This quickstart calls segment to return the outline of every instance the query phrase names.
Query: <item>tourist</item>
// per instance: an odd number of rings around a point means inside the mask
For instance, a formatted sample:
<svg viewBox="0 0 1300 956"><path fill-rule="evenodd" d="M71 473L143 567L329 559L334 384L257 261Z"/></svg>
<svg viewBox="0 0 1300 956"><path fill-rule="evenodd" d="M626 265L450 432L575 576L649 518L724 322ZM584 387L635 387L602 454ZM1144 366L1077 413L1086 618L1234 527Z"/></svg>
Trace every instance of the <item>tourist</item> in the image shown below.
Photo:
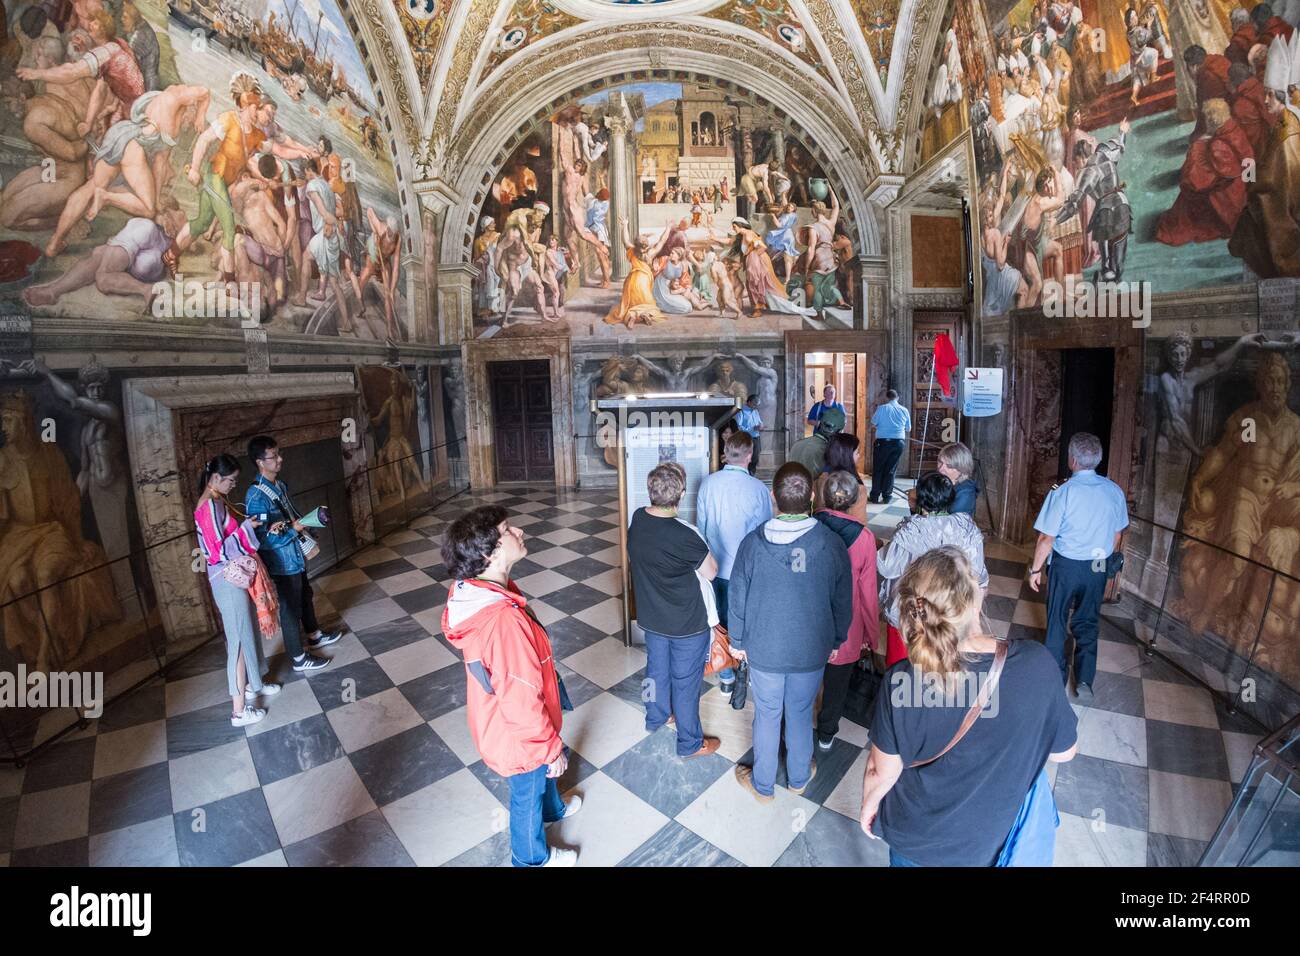
<svg viewBox="0 0 1300 956"><path fill-rule="evenodd" d="M822 705L817 718L817 744L820 751L829 751L837 734L853 671L861 658L864 643L874 651L879 633L879 611L876 568L876 539L856 512L855 505L865 499L865 489L850 471L839 469L826 474L822 483L824 504L813 516L842 539L848 551L852 580L852 618L845 642L834 650L823 672Z"/></svg>
<svg viewBox="0 0 1300 956"><path fill-rule="evenodd" d="M725 464L722 469L705 477L700 485L696 505L700 530L717 562L719 571L712 581L719 621L723 627L728 627L728 586L737 548L749 533L772 518L772 499L767 487L752 475L752 459L756 446L749 433L743 430L733 433L723 446ZM728 668L720 672L720 691L728 697L734 688L734 672Z"/></svg>
<svg viewBox="0 0 1300 956"><path fill-rule="evenodd" d="M905 518L897 527L891 540L878 559L877 572L881 580L881 602L888 625L886 667L908 657L908 650L902 638L899 626L898 585L907 568L919 557L932 549L946 545L955 545L964 552L982 588L988 588L988 574L984 560L982 534L970 514L952 514L954 491L951 480L937 472L928 472L919 479L916 486L918 513Z"/></svg>
<svg viewBox="0 0 1300 956"><path fill-rule="evenodd" d="M829 438L822 471L816 478L814 488L814 501L819 508L824 500L826 478L831 474L838 471L850 474L857 486L863 486L863 481L858 470L861 444L860 440L856 435L841 432ZM866 524L867 519L865 487L864 493L856 499L852 505L852 514L861 524Z"/></svg>
<svg viewBox="0 0 1300 956"><path fill-rule="evenodd" d="M1094 471L1104 455L1099 437L1081 431L1072 436L1067 447L1072 478L1048 493L1033 527L1039 534L1029 577L1031 590L1040 591L1044 567L1050 565L1048 578L1046 646L1058 660L1062 682L1069 682L1069 662L1064 654L1068 629L1075 641L1074 660L1075 695L1086 703L1093 699L1092 684L1096 671L1098 614L1106 582L1128 520L1127 501L1118 485Z"/></svg>
<svg viewBox="0 0 1300 956"><path fill-rule="evenodd" d="M756 471L760 450L760 442L761 428L763 423L758 409L759 401L757 392L748 395L744 406L736 416L736 423L738 428L748 434L752 440L752 452L748 466L748 472L752 477Z"/></svg>
<svg viewBox="0 0 1300 956"><path fill-rule="evenodd" d="M801 795L817 773L813 754L813 706L831 653L845 643L853 620L853 583L851 562L843 538L811 515L812 478L798 462L787 462L777 471L773 483L777 515L745 538L737 552L729 585L729 631L733 655L749 664L749 691L755 706L753 729L754 766L736 765L736 780L762 804L773 800L784 717L787 779L790 792Z"/></svg>
<svg viewBox="0 0 1300 956"><path fill-rule="evenodd" d="M889 503L892 498L896 470L905 450L907 434L912 428L910 414L898 401L898 392L891 388L886 391L886 402L876 408L871 420L875 433L873 448L873 479L868 501L874 503Z"/></svg>
<svg viewBox="0 0 1300 956"><path fill-rule="evenodd" d="M228 689L232 699L232 726L241 727L260 722L266 715L266 710L251 705L259 695L269 697L280 693L281 685L263 679L265 664L255 607L247 589L226 579L227 569L236 558L256 555L258 550L256 530L263 522L254 517L241 518L226 500L236 483L240 470L238 462L229 454L220 454L206 463L198 482L200 496L194 515L201 552L206 560L208 580L222 621L226 644Z"/></svg>
<svg viewBox="0 0 1300 956"><path fill-rule="evenodd" d="M821 414L813 434L794 443L790 450L788 460L798 462L812 475L820 475L825 467L825 459L830 440L843 429L845 422L844 412L837 408L829 408Z"/></svg>
<svg viewBox="0 0 1300 956"><path fill-rule="evenodd" d="M972 476L974 469L974 461L970 449L962 442L954 442L945 445L939 450L937 470L954 484L954 500L950 509L951 513L966 513L974 519L979 488Z"/></svg>
<svg viewBox="0 0 1300 956"><path fill-rule="evenodd" d="M859 824L869 837L888 841L891 866L993 866L1008 849L1008 838L1020 822L1022 805L1043 825L1036 830L1036 854L1022 863L1050 866L1055 812L1044 764L1071 760L1075 753L1077 718L1057 686L1049 652L1033 640L1001 641L981 628L982 589L962 549L945 545L920 557L904 576L898 588L911 658L889 672L888 685L877 695ZM995 685L985 692L992 704L961 734L964 720L987 684L1000 656L1003 662Z"/></svg>
<svg viewBox="0 0 1300 956"><path fill-rule="evenodd" d="M574 866L578 853L573 850L547 846L544 825L575 815L583 804L578 794L562 801L556 783L569 767L562 736L562 692L548 636L510 575L514 565L528 554L522 531L509 523L505 508L491 505L475 508L450 524L441 547L442 561L454 582L444 610L441 627L446 638L464 656L467 678L466 714L473 742L487 767L510 781L509 823L512 864L517 867Z"/></svg>
<svg viewBox="0 0 1300 956"><path fill-rule="evenodd" d="M251 439L248 448L249 457L258 469L258 477L245 493L245 512L259 517L261 523L257 530L259 545L258 551L270 574L279 598L279 615L285 650L291 656L293 669L299 672L309 672L326 667L330 659L308 653L339 641L342 636L340 631L327 632L320 629L316 619L312 589L306 571L306 559L300 534L304 531L300 514L294 506L287 484L277 479L283 462L275 438L263 435Z"/></svg>
<svg viewBox="0 0 1300 956"><path fill-rule="evenodd" d="M648 697L645 729L651 733L675 718L678 757L709 755L719 749L719 738L704 736L699 717L699 691L711 644L711 628L705 595L718 572L718 564L701 534L676 515L686 484L686 470L677 462L665 462L652 469L647 478L650 506L635 511L627 534L627 551L636 598L637 622L646 635Z"/></svg>
<svg viewBox="0 0 1300 956"><path fill-rule="evenodd" d="M827 384L823 391L823 399L812 406L805 421L815 426L824 411L834 407L842 413L847 414L843 404L836 401L836 387L832 384Z"/></svg>

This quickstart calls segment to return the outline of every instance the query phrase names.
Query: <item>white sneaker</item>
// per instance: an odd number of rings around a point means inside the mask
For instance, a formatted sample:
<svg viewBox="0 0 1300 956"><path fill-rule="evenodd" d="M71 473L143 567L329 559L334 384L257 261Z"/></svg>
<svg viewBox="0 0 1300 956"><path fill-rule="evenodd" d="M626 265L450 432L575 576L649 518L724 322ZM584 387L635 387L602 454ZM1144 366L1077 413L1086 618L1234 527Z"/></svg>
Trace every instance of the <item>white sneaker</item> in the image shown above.
<svg viewBox="0 0 1300 956"><path fill-rule="evenodd" d="M257 723L264 719L267 713L265 709L250 707L246 707L239 715L232 715L231 722L233 727L242 727Z"/></svg>
<svg viewBox="0 0 1300 956"><path fill-rule="evenodd" d="M582 796L575 794L565 801L565 811L561 819L567 819L577 814L583 806ZM551 821L544 824L548 827L559 821Z"/></svg>
<svg viewBox="0 0 1300 956"><path fill-rule="evenodd" d="M254 701L258 696L271 697L278 695L282 689L282 684L271 682L264 682L261 690L256 692L249 687L245 689L245 697L246 701Z"/></svg>
<svg viewBox="0 0 1300 956"><path fill-rule="evenodd" d="M578 853L574 850L551 847L548 859L543 865L545 867L571 867L575 866L578 858Z"/></svg>

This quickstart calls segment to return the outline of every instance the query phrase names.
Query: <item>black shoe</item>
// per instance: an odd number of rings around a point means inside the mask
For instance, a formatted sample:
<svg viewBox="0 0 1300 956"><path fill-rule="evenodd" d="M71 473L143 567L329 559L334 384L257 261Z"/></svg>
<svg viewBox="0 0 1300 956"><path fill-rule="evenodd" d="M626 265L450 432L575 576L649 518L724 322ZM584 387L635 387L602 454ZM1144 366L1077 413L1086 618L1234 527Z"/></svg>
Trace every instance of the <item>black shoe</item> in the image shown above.
<svg viewBox="0 0 1300 956"><path fill-rule="evenodd" d="M309 654L305 654L300 658L294 659L293 668L294 672L307 672L321 669L325 667L330 663L330 659L325 657L319 657Z"/></svg>
<svg viewBox="0 0 1300 956"><path fill-rule="evenodd" d="M317 638L309 638L304 641L303 645L306 650L312 650L333 644L340 640L342 636L342 632L328 632L322 631Z"/></svg>
<svg viewBox="0 0 1300 956"><path fill-rule="evenodd" d="M1086 683L1078 683L1075 688L1075 696L1081 704L1091 704L1094 700L1094 693L1090 684Z"/></svg>
<svg viewBox="0 0 1300 956"><path fill-rule="evenodd" d="M735 680L727 681L720 682L719 689L721 694L728 697L733 693L735 685Z"/></svg>
<svg viewBox="0 0 1300 956"><path fill-rule="evenodd" d="M832 749L834 741L834 737L828 738L824 738L820 735L818 735L817 742L818 749L824 752Z"/></svg>

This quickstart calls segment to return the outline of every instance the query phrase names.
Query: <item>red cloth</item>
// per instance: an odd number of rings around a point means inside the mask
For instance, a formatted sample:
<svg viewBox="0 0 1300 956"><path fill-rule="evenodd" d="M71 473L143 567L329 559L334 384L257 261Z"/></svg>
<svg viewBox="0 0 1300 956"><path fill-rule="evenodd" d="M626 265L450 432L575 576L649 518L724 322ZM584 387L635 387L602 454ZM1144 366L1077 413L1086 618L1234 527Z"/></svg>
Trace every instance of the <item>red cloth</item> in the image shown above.
<svg viewBox="0 0 1300 956"><path fill-rule="evenodd" d="M1278 118L1269 115L1266 105L1266 90L1258 78L1252 76L1239 85L1231 100L1231 114L1233 119L1242 129L1250 143L1254 153L1257 157L1263 150Z"/></svg>
<svg viewBox="0 0 1300 956"><path fill-rule="evenodd" d="M1233 62L1247 63L1249 51L1257 41L1257 35L1254 25L1248 22L1236 30L1224 52L1227 59Z"/></svg>
<svg viewBox="0 0 1300 956"><path fill-rule="evenodd" d="M820 511L861 526L861 531L848 549L851 565L853 585L853 613L846 640L833 651L828 661L831 665L854 664L861 658L861 651L864 643L874 651L877 643L879 626L879 601L876 568L877 542L872 532L853 515L824 507ZM866 494L864 489L859 495Z"/></svg>
<svg viewBox="0 0 1300 956"><path fill-rule="evenodd" d="M934 368L935 376L945 396L951 396L953 392L952 373L960 364L954 346L947 335L942 333L936 337L934 345Z"/></svg>
<svg viewBox="0 0 1300 956"><path fill-rule="evenodd" d="M1196 125L1189 137L1189 142L1194 141L1205 132L1205 121L1200 108L1208 100L1218 98L1229 102L1231 95L1231 89L1228 80L1228 73L1232 62L1227 57L1216 54L1208 54L1195 76L1197 103Z"/></svg>
<svg viewBox="0 0 1300 956"><path fill-rule="evenodd" d="M886 669L894 664L908 659L908 651L899 631L892 625L887 625Z"/></svg>
<svg viewBox="0 0 1300 956"><path fill-rule="evenodd" d="M543 627L526 609L527 602L512 581L507 589L486 581L464 581L453 584L442 620L444 635L464 656L467 674L467 719L471 736L487 767L504 777L527 772L559 759L563 747L560 736L562 720L559 687L551 645Z"/></svg>
<svg viewBox="0 0 1300 956"><path fill-rule="evenodd" d="M1262 31L1258 33L1256 42L1262 44L1267 48L1275 37L1280 36L1285 42L1289 42L1294 31L1293 27L1279 16L1273 15L1266 23Z"/></svg>
<svg viewBox="0 0 1300 956"><path fill-rule="evenodd" d="M1244 159L1254 158L1247 135L1235 121L1229 120L1213 136L1200 138L1192 144L1182 168L1179 194L1172 208L1162 215L1157 226L1156 237L1159 242L1177 246L1188 243L1230 238L1246 203L1246 185L1242 176Z"/></svg>

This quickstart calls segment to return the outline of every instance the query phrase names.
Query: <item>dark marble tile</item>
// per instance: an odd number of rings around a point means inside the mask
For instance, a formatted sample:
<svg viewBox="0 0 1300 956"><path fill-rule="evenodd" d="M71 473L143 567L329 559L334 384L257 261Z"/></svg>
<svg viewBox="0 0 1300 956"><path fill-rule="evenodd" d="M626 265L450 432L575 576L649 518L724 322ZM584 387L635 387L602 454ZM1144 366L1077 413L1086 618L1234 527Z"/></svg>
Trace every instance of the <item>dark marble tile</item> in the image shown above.
<svg viewBox="0 0 1300 956"><path fill-rule="evenodd" d="M585 556L589 556L610 547L613 543L602 538L596 537L586 537L569 542L565 547L572 551Z"/></svg>
<svg viewBox="0 0 1300 956"><path fill-rule="evenodd" d="M246 737L245 729L231 726L231 702L227 700L212 706L167 719L167 744L169 760L225 744Z"/></svg>
<svg viewBox="0 0 1300 956"><path fill-rule="evenodd" d="M448 588L441 583L433 583L395 596L392 599L409 614L413 615L431 608L445 603L448 597Z"/></svg>
<svg viewBox="0 0 1300 956"><path fill-rule="evenodd" d="M174 661L169 661L166 668L166 679L174 681L203 674L215 669L224 669L226 665L226 650L224 638L218 636L201 645L188 654L181 656Z"/></svg>
<svg viewBox="0 0 1300 956"><path fill-rule="evenodd" d="M10 867L87 867L89 863L88 855L89 837L82 837L62 842L14 851L10 859Z"/></svg>
<svg viewBox="0 0 1300 956"><path fill-rule="evenodd" d="M1011 623L1008 628L1007 635L1007 640L1033 640L1040 644L1046 644L1046 630L1031 626L1018 623Z"/></svg>
<svg viewBox="0 0 1300 956"><path fill-rule="evenodd" d="M196 816L194 811L183 811L173 815L180 864L184 866L225 867L248 861L280 848L278 836L261 788L256 788L203 806L201 816Z"/></svg>
<svg viewBox="0 0 1300 956"><path fill-rule="evenodd" d="M575 709L603 692L599 686L562 664L557 664L557 672L562 679L572 704Z"/></svg>
<svg viewBox="0 0 1300 956"><path fill-rule="evenodd" d="M325 715L318 714L266 732L249 736L248 743L260 783L265 786L345 756L345 752Z"/></svg>
<svg viewBox="0 0 1300 956"><path fill-rule="evenodd" d="M1022 562L986 557L985 564L989 574L1012 578L1020 578L1024 576L1026 565Z"/></svg>
<svg viewBox="0 0 1300 956"><path fill-rule="evenodd" d="M466 672L464 665L460 661L399 685L399 689L420 715L423 720L428 721L465 705L467 697Z"/></svg>
<svg viewBox="0 0 1300 956"><path fill-rule="evenodd" d="M596 535L609 530L617 526L615 522L611 522L600 518L591 518L578 524L569 525L575 531L587 535Z"/></svg>
<svg viewBox="0 0 1300 956"><path fill-rule="evenodd" d="M1147 833L1147 867L1195 867L1208 844L1202 841L1154 833Z"/></svg>
<svg viewBox="0 0 1300 956"><path fill-rule="evenodd" d="M646 706L648 688L645 684L647 671L643 668L607 689L610 693L643 711ZM701 675L700 690L700 697L711 690L712 686Z"/></svg>
<svg viewBox="0 0 1300 956"><path fill-rule="evenodd" d="M553 570L575 581L582 582L609 571L611 566L588 557L583 557L557 567Z"/></svg>
<svg viewBox="0 0 1300 956"><path fill-rule="evenodd" d="M833 742L831 750L826 752L814 747L814 759L817 768L816 775L804 791L803 797L819 805L823 804L848 771L863 749L837 737Z"/></svg>
<svg viewBox="0 0 1300 956"><path fill-rule="evenodd" d="M1203 682L1191 676L1183 670L1161 656L1158 649L1155 654L1149 657L1141 653L1139 659L1140 665L1138 670L1133 672L1133 676L1186 686L1203 687ZM1196 661L1188 659L1181 662L1187 665L1195 666Z"/></svg>
<svg viewBox="0 0 1300 956"><path fill-rule="evenodd" d="M92 782L89 809L89 833L98 834L170 815L173 810L168 766L165 762L154 765L101 778Z"/></svg>
<svg viewBox="0 0 1300 956"><path fill-rule="evenodd" d="M569 761L568 770L556 781L559 791L562 795L599 770L596 767L576 752L566 746L566 752ZM502 805L508 808L510 801L510 786L508 778L498 775L481 760L471 764L468 768Z"/></svg>
<svg viewBox="0 0 1300 956"><path fill-rule="evenodd" d="M822 809L807 820L803 829L774 865L778 867L887 867L889 863L889 846L882 840L871 840L861 829L857 821L833 811Z"/></svg>
<svg viewBox="0 0 1300 956"><path fill-rule="evenodd" d="M404 618L367 628L356 633L357 638L373 657L386 652L426 638L430 635L420 623L409 618Z"/></svg>
<svg viewBox="0 0 1300 956"><path fill-rule="evenodd" d="M1230 776L1222 731L1148 719L1145 721L1147 742L1147 765L1149 769L1226 781Z"/></svg>
<svg viewBox="0 0 1300 956"><path fill-rule="evenodd" d="M472 867L476 868L509 866L512 862L509 831L501 831L473 848L442 865L446 867Z"/></svg>
<svg viewBox="0 0 1300 956"><path fill-rule="evenodd" d="M1107 823L1145 831L1148 823L1148 774L1147 769L1078 754L1071 761L1061 764L1057 774L1054 790L1059 811L1077 814L1088 820L1095 819L1095 810L1103 810Z"/></svg>
<svg viewBox="0 0 1300 956"><path fill-rule="evenodd" d="M389 689L394 686L391 679L373 658L366 658L337 669L331 667L313 674L310 685L322 708L327 711L349 704Z"/></svg>
<svg viewBox="0 0 1300 956"><path fill-rule="evenodd" d="M545 567L532 561L527 558L523 558L516 563L511 570L511 577L516 581L547 569ZM525 528L525 536L528 537L527 532ZM525 594L526 598L530 596Z"/></svg>
<svg viewBox="0 0 1300 956"><path fill-rule="evenodd" d="M604 766L604 773L670 818L675 817L720 777L732 768L732 763L716 753L684 760L677 756L675 730L664 726Z"/></svg>
<svg viewBox="0 0 1300 956"><path fill-rule="evenodd" d="M1091 706L1095 708L1124 714L1137 717L1145 717L1144 694L1140 677L1108 672L1098 670L1093 683L1094 698Z"/></svg>
<svg viewBox="0 0 1300 956"><path fill-rule="evenodd" d="M588 777L597 772L598 768L566 745L565 749L568 759L568 767L566 771L556 782L560 793L564 794L570 789L576 786Z"/></svg>
<svg viewBox="0 0 1300 956"><path fill-rule="evenodd" d="M539 519L529 524L524 528L525 540L531 553L540 553L555 545L540 538L540 536L559 530L560 526L555 524L550 520Z"/></svg>
<svg viewBox="0 0 1300 956"><path fill-rule="evenodd" d="M12 848L12 843L21 796L12 797L0 798L0 853L9 852Z"/></svg>
<svg viewBox="0 0 1300 956"><path fill-rule="evenodd" d="M371 582L365 584L332 592L328 597L332 605L341 612L387 597L387 593L377 584Z"/></svg>
<svg viewBox="0 0 1300 956"><path fill-rule="evenodd" d="M96 741L93 736L81 739L61 741L40 752L28 765L23 781L23 793L32 793L87 781L92 778Z"/></svg>
<svg viewBox="0 0 1300 956"><path fill-rule="evenodd" d="M1221 730L1257 735L1261 737L1268 736L1268 730L1252 717L1243 709L1239 708L1236 713L1229 713L1226 705L1219 694L1212 694L1216 715Z"/></svg>
<svg viewBox="0 0 1300 956"><path fill-rule="evenodd" d="M575 618L566 617L545 626L553 650L555 659L559 661L590 646L608 637L603 632Z"/></svg>
<svg viewBox="0 0 1300 956"><path fill-rule="evenodd" d="M993 620L1011 622L1018 602L1015 598L1002 597L998 595L990 594L984 598L983 607L984 613Z"/></svg>
<svg viewBox="0 0 1300 956"><path fill-rule="evenodd" d="M598 590L581 583L576 583L546 595L544 599L545 603L569 614L575 614L608 600L610 596Z"/></svg>
<svg viewBox="0 0 1300 956"><path fill-rule="evenodd" d="M420 554L427 552L433 548L432 542L426 537L421 537L421 540L408 542L401 544L389 546L390 550L404 557Z"/></svg>
<svg viewBox="0 0 1300 956"><path fill-rule="evenodd" d="M284 848L284 857L291 866L416 866L380 811L375 810L346 823Z"/></svg>
<svg viewBox="0 0 1300 956"><path fill-rule="evenodd" d="M1034 592L1026 580L1022 584L1019 599L1041 604L1046 604L1046 594L1047 590L1045 586L1038 592ZM1013 575L1013 577L1018 577L1022 575Z"/></svg>
<svg viewBox="0 0 1300 956"><path fill-rule="evenodd" d="M371 579L376 582L415 570L419 570L416 566L403 558L398 558L370 565L364 569Z"/></svg>
<svg viewBox="0 0 1300 956"><path fill-rule="evenodd" d="M463 768L462 762L426 723L394 735L348 756L377 806L383 807Z"/></svg>
<svg viewBox="0 0 1300 956"><path fill-rule="evenodd" d="M508 808L510 803L510 786L508 778L502 776L491 770L483 761L479 760L472 764L468 768L502 805Z"/></svg>
<svg viewBox="0 0 1300 956"><path fill-rule="evenodd" d="M164 719L166 715L165 700L165 682L161 679L156 679L106 706L103 714L98 721L97 733L102 734ZM224 667L224 652L222 666Z"/></svg>
<svg viewBox="0 0 1300 956"><path fill-rule="evenodd" d="M620 862L618 867L739 867L743 865L718 848L675 821L670 821L649 839Z"/></svg>
<svg viewBox="0 0 1300 956"><path fill-rule="evenodd" d="M540 520L545 521L568 513L567 511L554 507L541 508L530 513Z"/></svg>

